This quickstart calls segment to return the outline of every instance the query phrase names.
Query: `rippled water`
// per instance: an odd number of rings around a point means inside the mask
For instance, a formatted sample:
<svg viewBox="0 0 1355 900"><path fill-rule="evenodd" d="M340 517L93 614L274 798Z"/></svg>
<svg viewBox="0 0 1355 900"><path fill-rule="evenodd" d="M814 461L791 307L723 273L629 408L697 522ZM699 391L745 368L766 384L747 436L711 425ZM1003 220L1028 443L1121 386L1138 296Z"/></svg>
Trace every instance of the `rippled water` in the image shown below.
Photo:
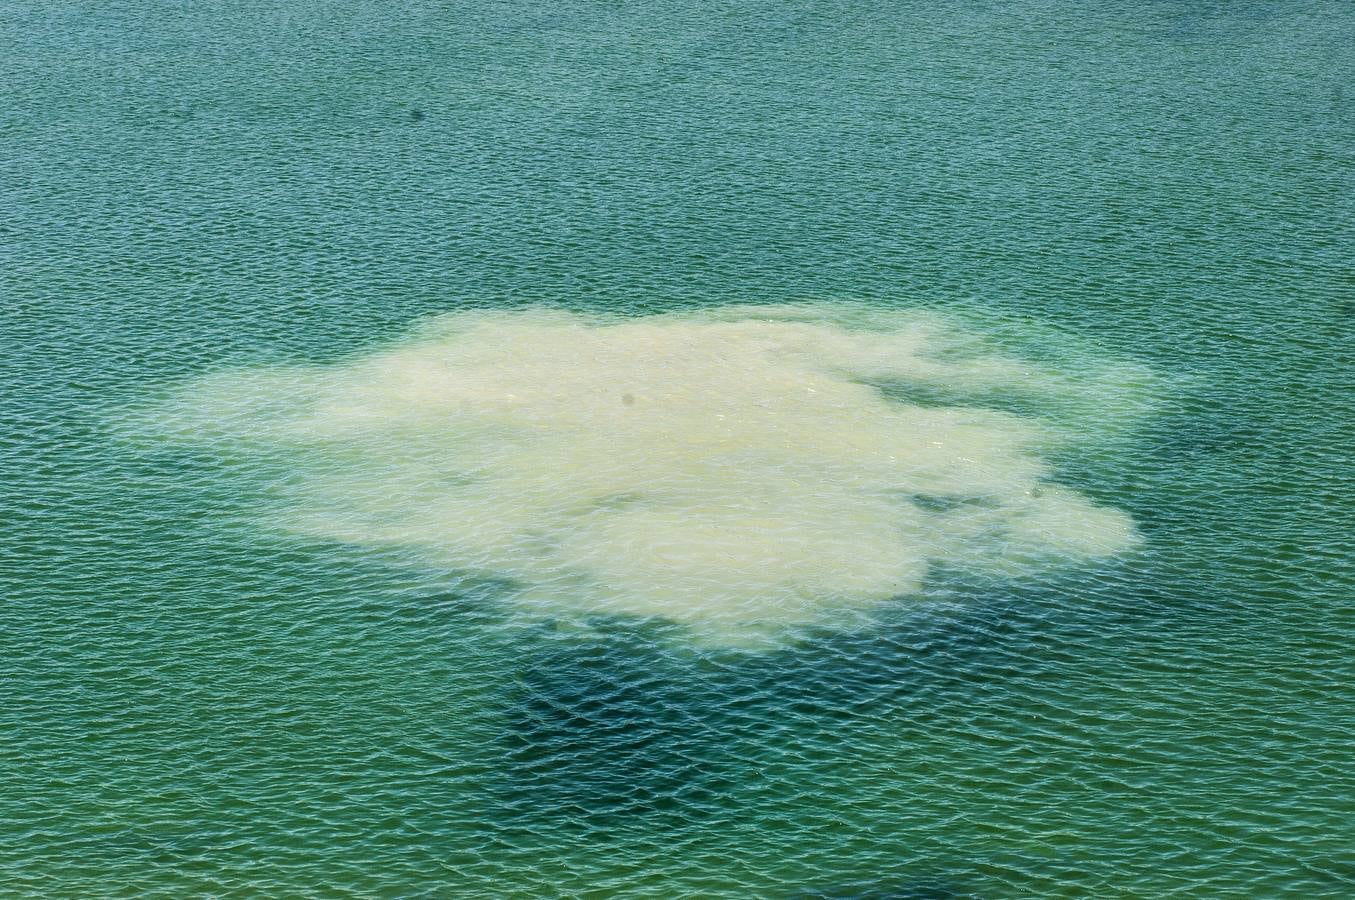
<svg viewBox="0 0 1355 900"><path fill-rule="evenodd" d="M6 4L0 20L0 590L0 893L17 895L584 896L718 897L1349 896L1355 889L1354 478L1355 429L1355 8L1342 2L858 4L421 4L394 7L344 0L326 4ZM697 316L748 303L946 319L1005 357L1100 386L1092 401L919 383L870 403L995 410L1071 434L1040 451L1052 482L1131 522L1134 537L1072 564L978 573L953 551L929 560L922 583L844 624L797 621L771 645L693 638L691 617L520 616L510 599L523 572L492 565L472 578L421 540L279 525L346 454L299 457L210 438L184 392L260 372L344 372L438 316L561 308L583 317ZM396 480L367 482L420 495L396 460ZM414 448L443 447L423 419ZM854 434L884 428L856 406ZM919 516L959 500L922 496ZM1116 386L1091 373L1139 373Z"/></svg>

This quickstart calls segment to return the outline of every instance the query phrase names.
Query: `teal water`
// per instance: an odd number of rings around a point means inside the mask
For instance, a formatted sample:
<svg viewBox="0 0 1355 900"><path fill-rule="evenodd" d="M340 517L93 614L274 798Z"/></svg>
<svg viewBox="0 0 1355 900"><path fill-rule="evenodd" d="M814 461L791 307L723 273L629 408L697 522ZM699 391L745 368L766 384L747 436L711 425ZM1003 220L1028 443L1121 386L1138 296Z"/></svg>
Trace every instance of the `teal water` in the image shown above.
<svg viewBox="0 0 1355 900"><path fill-rule="evenodd" d="M597 896L713 897L1348 896L1355 891L1355 567L1352 563L1355 423L1355 6L1341 2L928 3L622 4L246 3L227 4L6 3L0 11L0 867L0 894L20 896ZM1057 480L1132 517L1142 545L1099 563L982 582L934 570L923 606L904 596L861 628L805 632L768 653L691 642L662 626L619 619L587 629L510 625L499 585L433 579L408 547L342 543L265 526L258 515L299 473L215 446L127 439L119 424L207 372L329 362L370 351L437 313L546 306L623 315L803 301L947 314L1026 357L1094 356L1152 372L1149 410L1111 444L1056 455Z"/></svg>

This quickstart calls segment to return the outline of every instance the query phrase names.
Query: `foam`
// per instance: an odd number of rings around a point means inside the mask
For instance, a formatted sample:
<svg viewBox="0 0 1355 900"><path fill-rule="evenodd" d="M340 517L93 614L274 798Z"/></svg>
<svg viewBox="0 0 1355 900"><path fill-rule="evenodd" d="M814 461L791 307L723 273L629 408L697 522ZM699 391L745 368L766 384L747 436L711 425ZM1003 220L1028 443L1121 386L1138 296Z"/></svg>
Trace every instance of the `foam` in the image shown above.
<svg viewBox="0 0 1355 900"><path fill-rule="evenodd" d="M1078 401L1113 410L1116 385L1134 380L1125 368L1083 366L1085 378L993 351L979 337L931 315L828 305L733 308L641 317L598 317L551 310L455 313L437 317L401 342L329 365L263 367L210 374L187 385L159 418L161 433L285 465L285 501L276 523L294 532L349 544L411 548L431 567L510 581L516 610L556 616L634 615L681 622L706 641L748 644L801 626L828 623L917 592L935 566L1010 576L1110 556L1135 545L1131 518L1052 482L1046 452L1085 437L1089 426L986 408L981 399L1001 390L1056 411ZM927 405L902 398L940 388L954 403Z"/></svg>

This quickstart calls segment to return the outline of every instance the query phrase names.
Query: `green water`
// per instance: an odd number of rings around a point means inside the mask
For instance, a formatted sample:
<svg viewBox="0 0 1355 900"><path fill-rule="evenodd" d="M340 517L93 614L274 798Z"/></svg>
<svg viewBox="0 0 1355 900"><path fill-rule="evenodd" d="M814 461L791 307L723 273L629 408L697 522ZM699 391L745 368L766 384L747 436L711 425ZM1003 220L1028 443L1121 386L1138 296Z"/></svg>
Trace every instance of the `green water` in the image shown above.
<svg viewBox="0 0 1355 900"><path fill-rule="evenodd" d="M0 823L0 894L19 896L604 896L707 897L1349 896L1355 892L1355 573L1349 538L1355 531L1355 6L1342 2L753 3L749 4L244 3L6 3L0 10ZM1153 411L1113 449L1058 458L1061 480L1134 517L1144 545L1105 563L982 586L939 573L928 590L946 602L914 616L903 599L871 628L815 635L762 655L695 646L648 624L591 630L507 628L496 585L433 587L405 551L339 545L259 527L257 508L276 482L242 479L246 459L117 437L120 416L197 374L233 367L330 361L393 338L433 313L546 304L623 314L803 300L933 310L991 326L994 341L1036 354L1049 334L1155 373Z"/></svg>

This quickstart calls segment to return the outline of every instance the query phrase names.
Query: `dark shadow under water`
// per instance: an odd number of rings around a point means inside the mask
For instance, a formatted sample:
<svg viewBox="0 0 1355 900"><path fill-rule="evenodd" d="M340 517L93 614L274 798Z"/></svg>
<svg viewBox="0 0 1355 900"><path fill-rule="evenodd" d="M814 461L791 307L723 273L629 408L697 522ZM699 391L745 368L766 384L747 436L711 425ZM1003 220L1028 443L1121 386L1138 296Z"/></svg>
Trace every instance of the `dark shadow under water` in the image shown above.
<svg viewBox="0 0 1355 900"><path fill-rule="evenodd" d="M1052 655L1064 657L1095 636L1145 628L1172 608L1135 574L1120 568L1116 578L1068 579L1006 587L951 580L943 602L906 608L866 629L811 635L775 654L696 649L649 623L601 622L592 630L525 632L505 700L501 752L492 805L501 824L612 830L657 817L675 826L699 823L708 811L728 810L731 796L778 747L794 746L808 758L837 759L855 727L902 713L917 723L958 704L991 702L992 688L1049 669Z"/></svg>

